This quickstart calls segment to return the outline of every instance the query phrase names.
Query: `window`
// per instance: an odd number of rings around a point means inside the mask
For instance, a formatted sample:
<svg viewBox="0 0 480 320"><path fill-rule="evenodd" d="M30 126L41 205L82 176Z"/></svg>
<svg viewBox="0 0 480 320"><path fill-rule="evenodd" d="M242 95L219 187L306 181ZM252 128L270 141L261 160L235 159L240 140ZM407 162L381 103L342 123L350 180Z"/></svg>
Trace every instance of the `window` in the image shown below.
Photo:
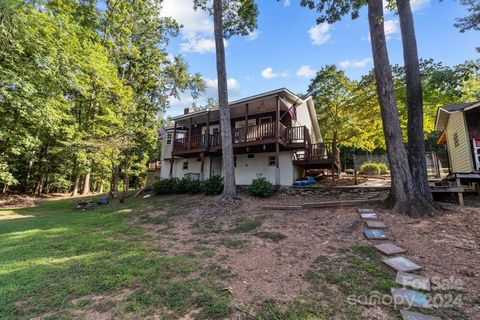
<svg viewBox="0 0 480 320"><path fill-rule="evenodd" d="M253 158L254 158L254 154L248 154L247 158L250 158L248 159Z"/></svg>
<svg viewBox="0 0 480 320"><path fill-rule="evenodd" d="M172 133L167 133L167 137L166 142L167 145L171 145L172 143Z"/></svg>
<svg viewBox="0 0 480 320"><path fill-rule="evenodd" d="M459 141L458 133L456 131L453 136L454 145L455 147L459 147L460 144Z"/></svg>
<svg viewBox="0 0 480 320"><path fill-rule="evenodd" d="M276 157L274 156L269 156L268 159L269 166L275 166L276 164Z"/></svg>
<svg viewBox="0 0 480 320"><path fill-rule="evenodd" d="M184 161L183 164L183 170L188 170L188 161Z"/></svg>
<svg viewBox="0 0 480 320"><path fill-rule="evenodd" d="M234 166L236 169L237 165L237 158L238 157L234 156Z"/></svg>

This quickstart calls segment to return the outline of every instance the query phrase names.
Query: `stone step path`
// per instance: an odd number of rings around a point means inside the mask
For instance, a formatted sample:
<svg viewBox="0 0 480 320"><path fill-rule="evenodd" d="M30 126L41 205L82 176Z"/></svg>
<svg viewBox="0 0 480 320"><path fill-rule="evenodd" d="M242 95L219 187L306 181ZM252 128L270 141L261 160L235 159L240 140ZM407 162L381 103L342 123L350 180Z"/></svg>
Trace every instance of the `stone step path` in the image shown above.
<svg viewBox="0 0 480 320"><path fill-rule="evenodd" d="M422 290L426 291L430 291L431 287L430 279L427 277L422 276L405 272L399 271L396 276L396 283L400 284L405 287L406 286L410 287L414 289Z"/></svg>
<svg viewBox="0 0 480 320"><path fill-rule="evenodd" d="M436 316L422 314L417 312L414 312L406 310L400 310L403 320L441 320L441 318Z"/></svg>
<svg viewBox="0 0 480 320"><path fill-rule="evenodd" d="M408 251L389 242L388 242L375 245L374 248L389 258L383 260L384 263L397 271L396 282L405 288L391 288L391 293L395 305L406 305L410 307L416 307L431 308L426 295L421 292L416 290L430 291L430 279L416 274L408 273L415 271L422 270L423 267L408 259L402 256L397 255L404 254ZM366 227L363 231L367 239L372 240L384 240L388 238L384 231L388 229L385 223L379 218L374 210L370 208L356 208L359 214ZM400 310L401 315L403 320L442 320L438 317L419 313L406 310ZM404 287L410 287L410 290Z"/></svg>
<svg viewBox="0 0 480 320"><path fill-rule="evenodd" d="M388 256L406 253L406 250L400 247L399 247L392 243L384 243L376 245L373 247L385 255Z"/></svg>

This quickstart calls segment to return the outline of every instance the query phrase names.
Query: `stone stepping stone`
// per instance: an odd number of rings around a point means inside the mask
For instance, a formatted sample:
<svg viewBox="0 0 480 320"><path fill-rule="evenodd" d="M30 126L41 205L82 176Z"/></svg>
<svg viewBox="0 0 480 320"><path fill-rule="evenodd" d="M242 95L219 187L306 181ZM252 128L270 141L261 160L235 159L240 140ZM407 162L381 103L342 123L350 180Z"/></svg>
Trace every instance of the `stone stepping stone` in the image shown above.
<svg viewBox="0 0 480 320"><path fill-rule="evenodd" d="M414 312L406 310L400 310L401 315L403 320L441 320L441 318L436 316L422 314L417 312Z"/></svg>
<svg viewBox="0 0 480 320"><path fill-rule="evenodd" d="M358 213L374 213L373 209L367 208L359 208L357 209Z"/></svg>
<svg viewBox="0 0 480 320"><path fill-rule="evenodd" d="M361 213L360 215L363 220L378 220L378 218L376 214L377 213Z"/></svg>
<svg viewBox="0 0 480 320"><path fill-rule="evenodd" d="M382 221L378 220L366 220L365 222L368 228L373 229L385 229L387 228L386 224Z"/></svg>
<svg viewBox="0 0 480 320"><path fill-rule="evenodd" d="M406 253L406 250L400 247L399 247L392 243L384 243L376 245L373 247L384 254L384 255L389 256L393 255Z"/></svg>
<svg viewBox="0 0 480 320"><path fill-rule="evenodd" d="M364 230L364 234L367 239L372 240L384 240L388 239L388 238L385 233L384 230L380 229L373 229L365 228Z"/></svg>
<svg viewBox="0 0 480 320"><path fill-rule="evenodd" d="M401 285L405 287L406 286L412 287L413 289L417 289L421 290L430 291L431 284L430 283L430 279L427 277L422 276L414 274L402 272L401 271L397 273L396 278L396 282Z"/></svg>
<svg viewBox="0 0 480 320"><path fill-rule="evenodd" d="M391 288L391 294L393 298L394 305L406 305L410 307L416 307L431 308L432 306L428 301L427 296L423 293L413 290L402 288Z"/></svg>
<svg viewBox="0 0 480 320"><path fill-rule="evenodd" d="M391 267L397 271L408 272L416 271L422 269L422 267L409 260L404 257L400 256L396 256L398 257L394 257L383 260L383 262Z"/></svg>

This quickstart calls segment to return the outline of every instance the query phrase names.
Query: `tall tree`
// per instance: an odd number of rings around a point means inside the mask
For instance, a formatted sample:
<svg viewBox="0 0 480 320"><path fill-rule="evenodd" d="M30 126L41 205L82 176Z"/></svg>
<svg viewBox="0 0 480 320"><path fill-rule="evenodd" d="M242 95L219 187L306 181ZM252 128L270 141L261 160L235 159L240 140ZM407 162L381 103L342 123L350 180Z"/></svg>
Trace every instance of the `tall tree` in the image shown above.
<svg viewBox="0 0 480 320"><path fill-rule="evenodd" d="M354 19L358 17L360 8L366 4L368 5L368 18L371 37L372 54L373 58L377 92L380 105L386 148L392 177L389 201L394 213L404 213L417 216L429 211L431 207L426 199L419 197L419 191L412 177L408 161L408 154L403 139L396 102L393 79L387 51L384 24L383 4L382 0L350 0L346 1L340 0L333 1L323 0L302 0L301 4L317 10L320 14L317 23L327 22L332 23L341 19L343 15L350 13Z"/></svg>
<svg viewBox="0 0 480 320"><path fill-rule="evenodd" d="M230 110L228 102L227 72L225 58L224 38L228 38L234 35L246 35L253 31L256 27L256 19L258 14L258 10L254 0L213 0L213 7L209 7L209 2L206 0L195 0L194 3L195 8L201 8L212 13L214 21L214 31L216 50L216 62L218 85L218 94L221 132L224 180L224 189L222 195L222 200L227 201L231 201L236 195L235 173L231 127Z"/></svg>
<svg viewBox="0 0 480 320"><path fill-rule="evenodd" d="M419 192L419 196L425 199L425 201L432 202L433 200L428 181L425 153L424 120L423 113L423 101L421 77L413 16L410 4L410 0L396 0L396 3L400 20L406 80L408 119L407 131L408 139L408 155L410 170L418 187Z"/></svg>

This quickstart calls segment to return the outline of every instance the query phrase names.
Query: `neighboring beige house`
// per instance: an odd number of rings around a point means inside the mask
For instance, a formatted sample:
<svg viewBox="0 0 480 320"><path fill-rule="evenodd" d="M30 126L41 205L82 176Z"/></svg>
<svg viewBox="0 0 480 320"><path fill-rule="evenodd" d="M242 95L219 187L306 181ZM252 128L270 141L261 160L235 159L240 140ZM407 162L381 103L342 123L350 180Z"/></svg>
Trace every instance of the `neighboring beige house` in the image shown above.
<svg viewBox="0 0 480 320"><path fill-rule="evenodd" d="M467 173L480 172L480 102L474 102L470 103L465 103L454 105L447 105L438 108L435 126L435 130L442 132L437 143L446 145L447 147L451 172L455 174L462 173Z"/></svg>
<svg viewBox="0 0 480 320"><path fill-rule="evenodd" d="M235 159L235 175L237 185L249 185L259 174L276 185L291 185L296 178L303 177L306 169L329 169L334 173L338 173L340 169L338 150L330 144L323 142L312 98L303 99L284 88L235 101L230 103L232 136ZM162 164L161 171L161 178L176 177L190 177L196 179L206 179L214 175L223 175L222 150L218 110L206 110L191 112L187 108L184 114L172 118L174 124L166 129L166 135L163 139L161 157Z"/></svg>

